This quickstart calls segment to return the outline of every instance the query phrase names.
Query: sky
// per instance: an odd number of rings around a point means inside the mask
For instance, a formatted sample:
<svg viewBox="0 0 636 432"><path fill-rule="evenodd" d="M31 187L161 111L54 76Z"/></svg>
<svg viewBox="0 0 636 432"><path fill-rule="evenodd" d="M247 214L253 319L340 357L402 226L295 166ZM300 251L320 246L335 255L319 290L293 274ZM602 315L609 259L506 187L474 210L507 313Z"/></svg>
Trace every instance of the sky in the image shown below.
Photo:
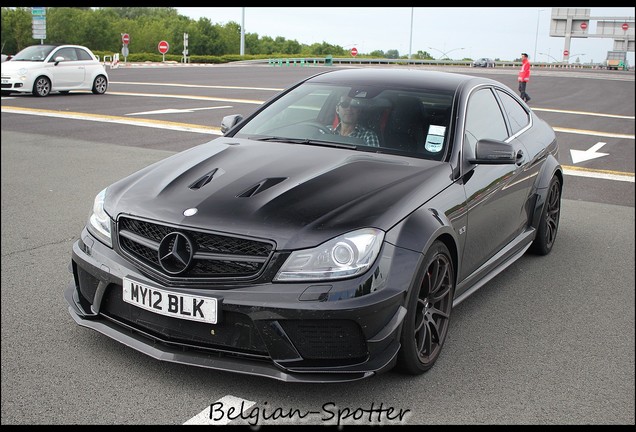
<svg viewBox="0 0 636 432"><path fill-rule="evenodd" d="M244 25L246 33L255 33L260 36L281 37L309 45L323 42L349 49L355 47L359 53L369 53L376 50L388 51L397 49L400 55L416 54L419 50L428 52L437 59L446 56L453 59L488 57L508 61L520 58L521 51L528 53L531 61L544 62L562 61L565 44L565 37L549 37L552 7L535 7L345 7L176 7L178 13L196 20L202 17L208 18L214 24L225 24L231 21ZM597 63L604 61L608 50L613 50L613 38L570 38L570 62ZM590 9L590 17L631 17L632 22L636 14L635 7L585 7ZM596 33L596 21L592 19L587 30L591 34ZM634 65L634 52L629 52L628 57L629 64Z"/></svg>

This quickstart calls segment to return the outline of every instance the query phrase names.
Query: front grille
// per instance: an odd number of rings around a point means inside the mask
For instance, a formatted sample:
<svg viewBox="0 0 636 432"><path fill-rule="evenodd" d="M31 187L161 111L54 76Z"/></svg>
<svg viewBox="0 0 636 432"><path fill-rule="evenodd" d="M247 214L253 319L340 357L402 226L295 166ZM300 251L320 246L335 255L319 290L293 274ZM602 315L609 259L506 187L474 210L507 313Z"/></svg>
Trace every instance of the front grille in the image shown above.
<svg viewBox="0 0 636 432"><path fill-rule="evenodd" d="M280 320L279 322L302 357L307 360L358 360L366 357L368 353L364 336L357 322L346 320Z"/></svg>
<svg viewBox="0 0 636 432"><path fill-rule="evenodd" d="M177 277L182 281L186 280L195 281L202 281L207 279L252 278L258 275L264 268L271 256L275 245L271 242L225 235L176 226L170 226L124 216L118 219L118 238L120 247L123 253L134 261L150 271L168 278ZM159 254L159 247L165 236L176 232L181 233L188 238L190 242L184 250L184 254L193 257L190 265L182 271L176 272L166 271L166 267L160 263Z"/></svg>

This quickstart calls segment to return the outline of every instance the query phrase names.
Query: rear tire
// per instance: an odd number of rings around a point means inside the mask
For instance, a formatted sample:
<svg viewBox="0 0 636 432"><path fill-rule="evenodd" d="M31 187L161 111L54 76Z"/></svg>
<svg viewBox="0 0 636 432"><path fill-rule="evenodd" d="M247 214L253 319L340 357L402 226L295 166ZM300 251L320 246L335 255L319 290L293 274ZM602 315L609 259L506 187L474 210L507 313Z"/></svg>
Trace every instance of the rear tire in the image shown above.
<svg viewBox="0 0 636 432"><path fill-rule="evenodd" d="M425 269L418 284L409 294L407 314L402 327L401 340L401 347L396 365L397 369L407 374L418 375L424 373L432 367L439 356L447 335L455 288L455 279L453 262L449 250L443 242L437 240L426 253L423 263Z"/></svg>
<svg viewBox="0 0 636 432"><path fill-rule="evenodd" d="M108 86L108 82L105 76L101 75L100 75L95 78L92 89L92 93L95 94L104 94L106 91Z"/></svg>
<svg viewBox="0 0 636 432"><path fill-rule="evenodd" d="M556 175L551 180L539 223L536 237L531 246L531 251L536 254L541 255L546 255L550 253L556 239L559 224L561 205L561 182Z"/></svg>

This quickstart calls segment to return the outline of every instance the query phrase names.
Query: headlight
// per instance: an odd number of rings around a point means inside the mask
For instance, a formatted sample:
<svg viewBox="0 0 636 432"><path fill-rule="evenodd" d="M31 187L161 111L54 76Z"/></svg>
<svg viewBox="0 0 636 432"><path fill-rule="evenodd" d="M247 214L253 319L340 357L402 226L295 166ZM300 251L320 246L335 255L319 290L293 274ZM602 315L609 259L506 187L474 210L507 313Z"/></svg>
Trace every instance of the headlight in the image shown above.
<svg viewBox="0 0 636 432"><path fill-rule="evenodd" d="M379 253L384 237L384 232L378 229L370 228L365 228L342 235L330 240L315 248L295 251L288 258L274 279L276 281L309 281L341 279L358 275L364 273L375 261Z"/></svg>
<svg viewBox="0 0 636 432"><path fill-rule="evenodd" d="M104 189L96 195L91 214L90 214L87 226L88 230L99 240L108 246L112 248L111 231L111 220L109 216L103 208L106 191L106 189Z"/></svg>
<svg viewBox="0 0 636 432"><path fill-rule="evenodd" d="M22 76L26 76L28 72L29 71L25 68L20 68L18 71L18 75Z"/></svg>

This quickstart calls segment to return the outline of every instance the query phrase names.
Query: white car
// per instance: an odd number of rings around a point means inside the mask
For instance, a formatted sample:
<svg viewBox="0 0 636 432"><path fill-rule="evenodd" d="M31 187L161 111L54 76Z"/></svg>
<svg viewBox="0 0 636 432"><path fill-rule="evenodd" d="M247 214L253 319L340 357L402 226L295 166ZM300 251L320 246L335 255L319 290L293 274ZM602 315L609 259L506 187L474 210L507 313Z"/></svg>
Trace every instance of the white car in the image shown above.
<svg viewBox="0 0 636 432"><path fill-rule="evenodd" d="M52 92L66 93L77 90L91 91L95 94L104 94L108 87L108 76L104 67L88 47L76 45L33 45L22 50L10 59L1 63L1 90L3 95L15 92L24 93L31 93L36 96L43 97L48 95Z"/></svg>

